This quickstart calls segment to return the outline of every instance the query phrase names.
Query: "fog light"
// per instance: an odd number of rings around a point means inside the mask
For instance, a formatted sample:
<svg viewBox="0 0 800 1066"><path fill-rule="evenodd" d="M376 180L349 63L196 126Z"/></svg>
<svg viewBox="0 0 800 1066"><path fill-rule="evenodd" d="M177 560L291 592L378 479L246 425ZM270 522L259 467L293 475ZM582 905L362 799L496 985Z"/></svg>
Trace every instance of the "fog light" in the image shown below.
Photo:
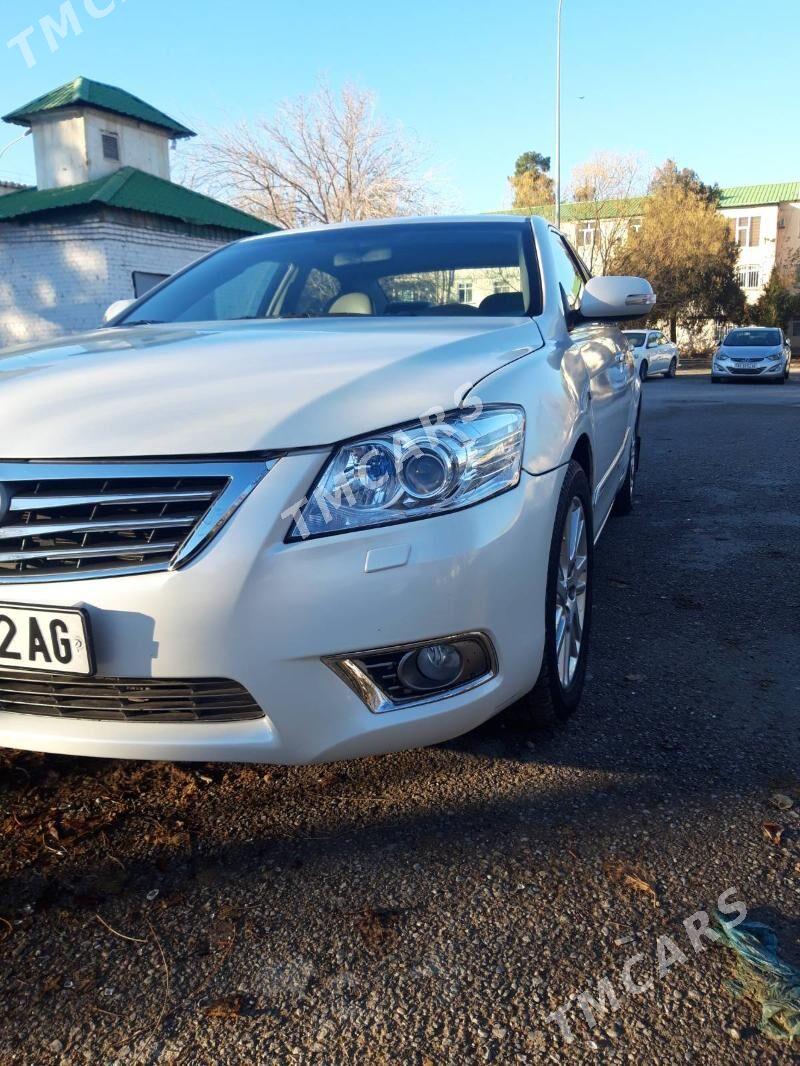
<svg viewBox="0 0 800 1066"><path fill-rule="evenodd" d="M463 668L463 658L458 649L451 644L431 644L411 652L404 656L399 665L397 673L399 680L411 690L423 692L453 686L458 680Z"/></svg>
<svg viewBox="0 0 800 1066"><path fill-rule="evenodd" d="M483 683L497 674L497 662L493 647L488 637L480 632L469 632L425 642L381 648L329 658L323 660L362 700L373 713L383 713L419 703L438 699Z"/></svg>

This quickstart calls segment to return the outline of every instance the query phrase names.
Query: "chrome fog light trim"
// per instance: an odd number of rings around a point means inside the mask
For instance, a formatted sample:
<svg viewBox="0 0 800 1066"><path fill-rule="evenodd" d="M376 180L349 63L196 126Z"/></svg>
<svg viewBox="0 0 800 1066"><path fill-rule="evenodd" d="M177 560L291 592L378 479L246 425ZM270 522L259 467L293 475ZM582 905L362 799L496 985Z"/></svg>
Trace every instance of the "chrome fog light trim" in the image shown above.
<svg viewBox="0 0 800 1066"><path fill-rule="evenodd" d="M323 662L355 692L372 713L380 714L437 701L469 691L484 684L498 673L497 655L490 639L482 632L467 632L398 645L322 658ZM410 657L424 649L442 645L451 646L460 656L461 667L453 683L424 690L413 690L403 680L401 665L408 663Z"/></svg>

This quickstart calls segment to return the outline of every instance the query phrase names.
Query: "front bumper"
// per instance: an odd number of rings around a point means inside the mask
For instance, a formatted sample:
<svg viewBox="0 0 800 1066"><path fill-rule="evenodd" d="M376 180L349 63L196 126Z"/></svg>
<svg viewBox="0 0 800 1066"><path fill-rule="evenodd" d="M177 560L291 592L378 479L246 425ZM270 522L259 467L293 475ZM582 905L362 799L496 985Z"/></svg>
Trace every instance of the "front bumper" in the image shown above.
<svg viewBox="0 0 800 1066"><path fill-rule="evenodd" d="M781 363L776 365L771 363L754 364L748 367L734 367L729 364L714 362L712 366L712 373L715 378L728 378L732 380L778 379L784 376L786 371L785 364Z"/></svg>
<svg viewBox="0 0 800 1066"><path fill-rule="evenodd" d="M325 456L318 453L282 458L213 542L187 568L171 572L26 585L0 584L0 603L82 607L90 618L98 676L124 678L226 678L245 686L265 713L259 720L225 723L96 722L0 711L0 746L77 755L165 760L306 763L387 752L439 742L469 730L531 689L539 672L544 642L544 603L548 553L563 469L535 477L525 473L517 489L463 511L415 522L286 545L283 541L290 521L279 516L308 490ZM470 691L377 715L322 660L327 657L469 631L486 634L497 656L497 675Z"/></svg>

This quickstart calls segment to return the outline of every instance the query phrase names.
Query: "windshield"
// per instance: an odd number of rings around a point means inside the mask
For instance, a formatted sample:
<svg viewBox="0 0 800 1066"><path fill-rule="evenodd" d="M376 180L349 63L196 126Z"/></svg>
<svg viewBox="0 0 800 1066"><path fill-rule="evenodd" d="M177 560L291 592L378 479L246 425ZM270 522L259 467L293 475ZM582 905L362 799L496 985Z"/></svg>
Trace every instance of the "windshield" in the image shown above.
<svg viewBox="0 0 800 1066"><path fill-rule="evenodd" d="M118 324L193 322L215 320L354 316L520 316L541 311L540 289L532 255L532 237L528 222L420 223L323 229L251 239L227 246L183 273L135 307Z"/></svg>
<svg viewBox="0 0 800 1066"><path fill-rule="evenodd" d="M644 345L646 337L646 333L642 331L634 332L636 331L625 331L625 335L630 342L636 347Z"/></svg>
<svg viewBox="0 0 800 1066"><path fill-rule="evenodd" d="M741 329L730 332L724 340L724 347L773 347L782 345L780 330L774 329Z"/></svg>

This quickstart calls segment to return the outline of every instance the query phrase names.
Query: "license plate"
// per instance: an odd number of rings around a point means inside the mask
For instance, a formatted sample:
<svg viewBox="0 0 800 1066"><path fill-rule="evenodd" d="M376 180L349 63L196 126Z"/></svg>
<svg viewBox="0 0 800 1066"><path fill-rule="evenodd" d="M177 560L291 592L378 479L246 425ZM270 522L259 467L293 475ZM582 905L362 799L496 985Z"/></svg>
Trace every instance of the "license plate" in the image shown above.
<svg viewBox="0 0 800 1066"><path fill-rule="evenodd" d="M738 361L733 364L735 368L744 369L753 369L753 364L746 362L742 362Z"/></svg>
<svg viewBox="0 0 800 1066"><path fill-rule="evenodd" d="M5 668L85 675L91 675L94 671L88 624L85 614L79 610L42 608L0 604L0 669Z"/></svg>

